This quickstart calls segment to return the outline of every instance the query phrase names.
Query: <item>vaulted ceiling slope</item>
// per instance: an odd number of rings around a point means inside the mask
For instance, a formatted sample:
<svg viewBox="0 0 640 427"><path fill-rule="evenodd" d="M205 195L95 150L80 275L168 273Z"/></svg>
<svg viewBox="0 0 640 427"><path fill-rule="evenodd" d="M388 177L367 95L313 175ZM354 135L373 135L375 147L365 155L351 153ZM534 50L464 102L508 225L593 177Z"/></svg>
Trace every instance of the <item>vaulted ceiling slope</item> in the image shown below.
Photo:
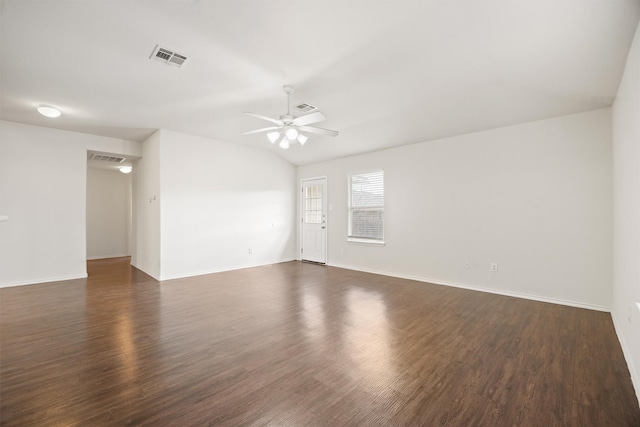
<svg viewBox="0 0 640 427"><path fill-rule="evenodd" d="M271 150L296 165L611 106L615 96L630 44L640 16L640 0L486 0L480 1L312 0L127 1L1 0L1 119L5 120L141 141L160 128ZM287 111L282 85L295 85L292 103L305 101L318 107L328 119L319 125L341 131L337 138L312 135L304 147L296 145L285 151L269 144L264 134L242 136L243 132L269 124L243 114L246 110L277 117ZM149 58L157 44L188 57L183 67L171 67ZM56 120L39 116L34 109L41 104L57 106L64 114Z"/></svg>

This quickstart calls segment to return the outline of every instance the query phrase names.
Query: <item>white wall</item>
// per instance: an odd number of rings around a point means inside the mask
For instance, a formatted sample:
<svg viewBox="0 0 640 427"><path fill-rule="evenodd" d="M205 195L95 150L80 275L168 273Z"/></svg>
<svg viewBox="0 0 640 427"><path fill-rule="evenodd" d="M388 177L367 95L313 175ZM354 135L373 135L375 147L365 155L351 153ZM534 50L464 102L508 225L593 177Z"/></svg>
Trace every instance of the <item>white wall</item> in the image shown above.
<svg viewBox="0 0 640 427"><path fill-rule="evenodd" d="M152 182L160 187L150 186L148 190L137 190L141 196L136 200L149 208L159 206L158 213L138 209L137 227L150 227L146 237L139 234L138 244L145 246L137 254L138 260L152 252L152 258L157 257L156 248L160 248L158 264L148 270L143 264L138 267L161 280L273 263L295 259L295 202L296 198L295 167L266 151L169 131L161 130L153 136L154 140L145 142L144 156L135 171L136 179L149 175ZM150 159L148 149L151 144L154 148L153 157L159 159L159 170L147 171ZM155 194L158 200L149 203L147 198ZM161 242L150 243L158 235ZM155 233L158 218L160 227ZM141 186L141 179L136 185Z"/></svg>
<svg viewBox="0 0 640 427"><path fill-rule="evenodd" d="M130 255L131 224L131 190L132 186L131 175L121 173L117 170L112 170L89 168L87 172L87 197L86 201L87 213L86 219L87 223L87 259L94 259L125 256Z"/></svg>
<svg viewBox="0 0 640 427"><path fill-rule="evenodd" d="M135 142L8 122L0 121L0 215L7 215L9 220L0 222L0 286L5 286L86 277L86 202L87 150L92 150L140 156L139 145Z"/></svg>
<svg viewBox="0 0 640 427"><path fill-rule="evenodd" d="M328 263L332 265L551 301L606 310L611 306L612 248L611 142L610 109L604 109L386 150L298 168L298 179L326 175L328 179L328 199L332 208L328 214ZM385 169L385 247L347 243L347 175L373 169ZM488 271L492 261L500 264L496 274ZM472 269L464 269L468 261Z"/></svg>
<svg viewBox="0 0 640 427"><path fill-rule="evenodd" d="M613 153L614 235L613 306L612 315L631 373L638 398L640 403L640 309L634 304L640 301L640 26L637 31L628 57L624 74L613 109Z"/></svg>
<svg viewBox="0 0 640 427"><path fill-rule="evenodd" d="M159 280L161 274L160 269L160 220L161 216L160 205L160 131L157 131L142 144L142 158L136 162L133 168L133 222L132 229L133 239L131 264Z"/></svg>

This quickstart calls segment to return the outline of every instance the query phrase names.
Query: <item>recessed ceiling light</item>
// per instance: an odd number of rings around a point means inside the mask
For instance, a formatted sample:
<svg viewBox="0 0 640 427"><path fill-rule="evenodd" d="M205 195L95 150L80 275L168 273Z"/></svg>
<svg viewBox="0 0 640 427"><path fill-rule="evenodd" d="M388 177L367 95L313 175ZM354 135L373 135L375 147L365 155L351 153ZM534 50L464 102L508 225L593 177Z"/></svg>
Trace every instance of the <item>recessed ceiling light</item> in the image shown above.
<svg viewBox="0 0 640 427"><path fill-rule="evenodd" d="M127 174L133 171L131 166L123 166L119 168L119 169L121 173Z"/></svg>
<svg viewBox="0 0 640 427"><path fill-rule="evenodd" d="M61 112L57 109L53 107L47 106L38 106L37 111L42 115L51 118L56 118L60 116L61 116Z"/></svg>

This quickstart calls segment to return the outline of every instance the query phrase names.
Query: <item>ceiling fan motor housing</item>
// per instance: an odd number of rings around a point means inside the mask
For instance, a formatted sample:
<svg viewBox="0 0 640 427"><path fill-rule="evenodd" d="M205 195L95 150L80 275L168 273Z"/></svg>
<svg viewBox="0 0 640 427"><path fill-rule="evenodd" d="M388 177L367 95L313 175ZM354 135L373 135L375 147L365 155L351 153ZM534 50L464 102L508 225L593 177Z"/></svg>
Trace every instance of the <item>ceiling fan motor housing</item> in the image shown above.
<svg viewBox="0 0 640 427"><path fill-rule="evenodd" d="M285 124L283 125L292 125L293 123L293 121L296 117L292 115L288 114L284 114L286 115L282 115L278 118Z"/></svg>

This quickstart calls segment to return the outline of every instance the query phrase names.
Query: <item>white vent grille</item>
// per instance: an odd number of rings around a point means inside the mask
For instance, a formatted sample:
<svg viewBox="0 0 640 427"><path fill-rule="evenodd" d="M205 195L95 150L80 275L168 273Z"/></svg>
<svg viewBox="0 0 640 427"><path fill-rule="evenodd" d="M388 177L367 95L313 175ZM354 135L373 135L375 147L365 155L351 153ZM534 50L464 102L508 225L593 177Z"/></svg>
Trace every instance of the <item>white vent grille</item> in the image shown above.
<svg viewBox="0 0 640 427"><path fill-rule="evenodd" d="M177 53L168 49L161 48L158 44L154 50L150 58L150 59L154 59L169 65L180 67L189 59L185 56Z"/></svg>
<svg viewBox="0 0 640 427"><path fill-rule="evenodd" d="M107 162L120 163L124 162L126 159L125 157L121 157L108 155L96 154L92 154L91 159L89 160L105 161Z"/></svg>
<svg viewBox="0 0 640 427"><path fill-rule="evenodd" d="M310 104L304 102L299 104L294 107L302 112L307 113L317 110L317 107L314 106Z"/></svg>

